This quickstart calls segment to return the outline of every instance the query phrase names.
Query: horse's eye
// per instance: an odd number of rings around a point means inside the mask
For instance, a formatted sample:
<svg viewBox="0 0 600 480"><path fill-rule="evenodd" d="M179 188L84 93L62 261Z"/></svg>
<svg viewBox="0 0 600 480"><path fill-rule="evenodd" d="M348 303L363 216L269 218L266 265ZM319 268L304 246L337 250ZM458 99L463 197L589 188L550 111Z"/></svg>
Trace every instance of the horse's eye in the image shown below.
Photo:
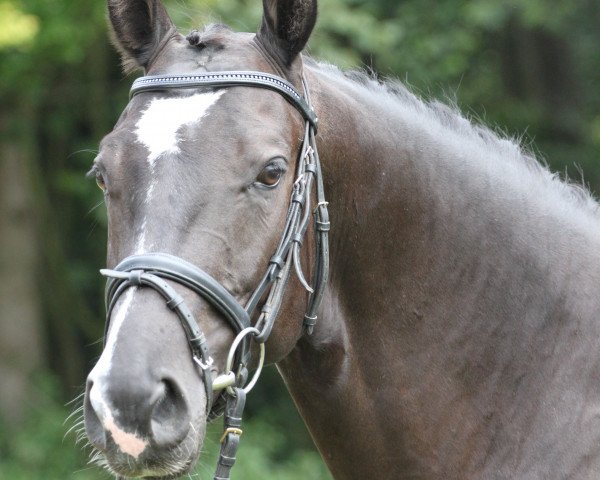
<svg viewBox="0 0 600 480"><path fill-rule="evenodd" d="M264 168L258 176L256 180L257 183L263 186L271 188L275 187L279 182L284 173L284 169L280 165L271 163Z"/></svg>
<svg viewBox="0 0 600 480"><path fill-rule="evenodd" d="M101 172L96 172L95 176L96 182L99 188L104 192L106 191L106 186L104 178Z"/></svg>

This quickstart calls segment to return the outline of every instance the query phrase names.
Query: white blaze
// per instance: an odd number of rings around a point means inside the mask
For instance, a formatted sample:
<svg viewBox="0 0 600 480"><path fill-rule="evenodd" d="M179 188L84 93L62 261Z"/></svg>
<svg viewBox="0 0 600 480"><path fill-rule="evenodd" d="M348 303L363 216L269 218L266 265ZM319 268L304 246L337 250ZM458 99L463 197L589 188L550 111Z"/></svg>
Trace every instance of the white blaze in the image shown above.
<svg viewBox="0 0 600 480"><path fill-rule="evenodd" d="M225 90L198 94L185 98L153 99L137 123L135 132L138 140L148 149L149 154L147 159L151 175L154 176L155 161L164 154L171 154L179 152L178 141L178 131L183 126L201 121L208 113L211 106L215 104ZM90 393L90 400L103 425L111 434L115 442L123 452L137 458L147 446L147 441L133 433L125 432L115 423L111 407L105 399L104 381L110 372L119 332L126 318L128 311L132 304L137 287L128 289L111 319L111 326L102 355L89 376L95 381ZM146 217L142 222L140 234L136 242L135 254L143 253L146 247ZM157 183L156 178L151 178L145 197L145 203L149 203Z"/></svg>
<svg viewBox="0 0 600 480"><path fill-rule="evenodd" d="M181 98L153 99L136 125L136 134L139 142L146 146L149 151L148 161L152 169L156 160L164 153L175 153L179 151L177 133L182 126L197 122L207 115L209 109L223 94L224 90L197 94L189 97Z"/></svg>
<svg viewBox="0 0 600 480"><path fill-rule="evenodd" d="M146 441L132 434L128 434L117 427L114 422L111 407L105 399L105 390L106 380L112 367L112 363L117 337L126 317L128 311L133 301L134 293L138 287L128 289L118 307L112 316L111 325L104 349L100 358L90 373L90 377L94 382L89 394L89 398L95 412L106 430L110 431L114 440L122 451L136 458L146 448Z"/></svg>
<svg viewBox="0 0 600 480"><path fill-rule="evenodd" d="M224 89L183 98L153 99L144 111L136 125L136 133L138 141L144 145L149 151L148 161L151 174L153 175L155 162L163 153L175 153L179 150L177 133L182 126L199 121L208 114L208 110L223 95ZM110 372L118 335L133 301L136 288L129 288L124 295L122 300L112 315L111 326L103 353L93 370L93 378L101 379ZM141 224L141 231L136 243L136 253L143 253L146 241L146 218ZM156 179L151 179L145 197L145 202L149 203L156 185Z"/></svg>
<svg viewBox="0 0 600 480"><path fill-rule="evenodd" d="M148 149L149 153L147 160L149 164L151 176L154 176L155 161L164 154L173 154L179 152L178 140L178 131L183 126L198 122L207 115L211 106L215 104L224 92L224 90L198 94L183 98L153 99L136 124L136 133L138 141ZM144 217L140 234L136 242L135 253L140 254L144 253L148 247L146 243L146 233L145 228L147 221ZM156 179L152 178L145 197L145 204L149 203L156 185Z"/></svg>
<svg viewBox="0 0 600 480"><path fill-rule="evenodd" d="M116 310L111 317L110 327L103 352L100 358L93 369L91 373L92 378L102 384L102 380L108 375L112 365L112 358L114 354L118 333L123 324L129 309L133 300L134 293L138 287L128 288L123 297L123 299Z"/></svg>

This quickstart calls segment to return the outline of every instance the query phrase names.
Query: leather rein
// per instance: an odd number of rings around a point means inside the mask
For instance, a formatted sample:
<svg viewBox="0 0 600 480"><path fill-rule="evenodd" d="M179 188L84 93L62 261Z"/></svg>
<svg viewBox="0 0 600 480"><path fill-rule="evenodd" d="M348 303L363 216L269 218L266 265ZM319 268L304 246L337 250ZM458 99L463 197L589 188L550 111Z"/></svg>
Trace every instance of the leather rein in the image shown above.
<svg viewBox="0 0 600 480"><path fill-rule="evenodd" d="M304 118L304 137L296 168L296 174L283 232L265 273L246 304L242 306L219 282L200 268L178 257L164 253L151 253L128 256L113 269L101 269L101 274L107 277L105 340L107 337L111 314L120 296L130 287L148 287L157 291L165 300L167 305L179 318L188 340L193 360L202 374L207 400L207 419L212 420L225 411L224 432L221 441L221 449L214 480L227 480L234 462L241 432L241 419L246 395L258 380L264 359L264 347L278 315L292 268L309 294L303 325L306 333L311 334L317 319L317 312L323 297L329 270L329 255L328 234L330 226L320 161L316 144L317 118L311 104L306 82L303 77L304 97L288 82L282 78L261 72L229 71L212 73L144 76L134 81L130 93L130 98L142 93L179 89L218 88L241 86L267 89L280 93ZM174 281L193 291L213 306L227 321L237 335L230 348L224 373L213 379L211 368L213 362L206 339L189 307L168 281ZM312 279L309 285L302 271L300 260L300 249L310 222L312 208L316 248ZM260 358L253 377L248 383L248 370L251 338L259 344ZM250 323L264 295L268 297L261 307L254 325Z"/></svg>

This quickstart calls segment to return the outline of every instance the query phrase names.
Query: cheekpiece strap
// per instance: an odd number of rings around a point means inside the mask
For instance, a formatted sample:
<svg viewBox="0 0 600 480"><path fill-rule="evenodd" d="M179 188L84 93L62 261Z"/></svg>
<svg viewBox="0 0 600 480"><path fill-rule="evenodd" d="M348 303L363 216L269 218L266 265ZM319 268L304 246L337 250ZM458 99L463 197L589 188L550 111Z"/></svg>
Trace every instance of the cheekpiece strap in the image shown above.
<svg viewBox="0 0 600 480"><path fill-rule="evenodd" d="M264 88L276 91L292 104L312 126L316 133L318 120L315 112L292 85L281 77L261 72L243 71L220 72L174 75L154 75L141 77L135 80L130 90L130 99L141 92L150 91L165 90L187 88L242 86Z"/></svg>
<svg viewBox="0 0 600 480"><path fill-rule="evenodd" d="M243 389L239 388L234 388L234 395L228 396L225 410L224 423L224 432L221 438L221 447L217 464L214 480L228 480L230 477L230 472L235 462L240 439L242 432L241 426L243 412L246 399L246 395Z"/></svg>

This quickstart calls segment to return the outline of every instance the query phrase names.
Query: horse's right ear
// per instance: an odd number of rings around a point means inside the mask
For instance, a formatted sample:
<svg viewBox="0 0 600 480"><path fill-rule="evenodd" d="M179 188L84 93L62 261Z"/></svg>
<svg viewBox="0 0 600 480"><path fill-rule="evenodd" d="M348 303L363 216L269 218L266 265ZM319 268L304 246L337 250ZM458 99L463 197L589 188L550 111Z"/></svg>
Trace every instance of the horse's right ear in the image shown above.
<svg viewBox="0 0 600 480"><path fill-rule="evenodd" d="M154 55L162 44L162 40L176 30L164 7L161 0L108 0L108 12L114 35L115 42L120 51L126 69L138 67L147 68Z"/></svg>
<svg viewBox="0 0 600 480"><path fill-rule="evenodd" d="M263 15L262 24L258 33L258 38L266 49L285 67L289 67L305 46L315 25L317 14L317 0L263 0Z"/></svg>

